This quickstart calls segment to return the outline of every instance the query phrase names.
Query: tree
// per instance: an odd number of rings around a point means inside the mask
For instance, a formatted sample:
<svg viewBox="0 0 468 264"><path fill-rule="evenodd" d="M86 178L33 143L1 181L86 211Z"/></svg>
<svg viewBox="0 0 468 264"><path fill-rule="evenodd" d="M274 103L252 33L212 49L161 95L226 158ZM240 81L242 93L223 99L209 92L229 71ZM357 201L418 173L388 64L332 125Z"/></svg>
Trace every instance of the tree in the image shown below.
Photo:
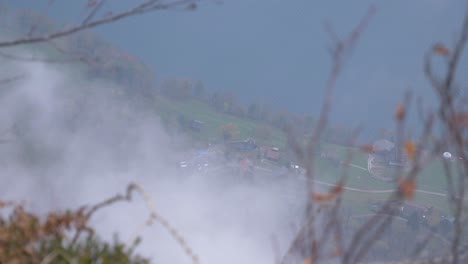
<svg viewBox="0 0 468 264"><path fill-rule="evenodd" d="M305 117L304 126L304 130L305 134L309 134L313 130L315 121L312 115L306 115Z"/></svg>
<svg viewBox="0 0 468 264"><path fill-rule="evenodd" d="M228 141L239 135L239 131L237 125L232 123L229 123L221 126L221 130L223 138L224 141Z"/></svg>
<svg viewBox="0 0 468 264"><path fill-rule="evenodd" d="M239 103L235 103L231 108L231 109L230 113L238 117L245 118L247 114L246 108L241 104Z"/></svg>
<svg viewBox="0 0 468 264"><path fill-rule="evenodd" d="M202 100L204 99L205 95L205 89L204 85L202 81L199 80L195 82L194 89L194 96L199 99Z"/></svg>
<svg viewBox="0 0 468 264"><path fill-rule="evenodd" d="M390 199L398 203L412 199L416 190L417 175L426 164L421 162L419 149L426 145L435 153L445 147L451 147L461 160L455 169L442 159L448 189L447 198L452 206L454 216L453 233L449 242L449 254L427 259L420 259L420 247L424 248L424 243L415 243L415 253L408 256L413 263L461 263L468 259L468 251L463 243L464 227L466 220L465 187L468 173L467 152L466 123L456 116L463 109L458 105L467 106L456 93L456 74L468 36L468 14L467 14L460 34L452 50L440 43L435 44L426 55L425 72L437 96L436 112L422 115L424 130L420 141L416 144L407 138L408 131L404 130L410 98L406 96L402 103L396 107L395 120L397 129L396 140L404 144L404 150L411 161L409 171L399 171L400 180L391 194L389 200L384 202L381 213L390 205ZM363 30L376 10L371 8L358 25L345 38L340 39L327 27L332 40L332 67L327 81L325 98L308 144L304 146L289 134L292 147L297 157L306 170L305 179L308 195L303 224L297 231L296 236L281 263L287 263L291 254L300 259L291 263L316 263L327 260L329 256L344 263L358 263L365 260L373 245L379 246L380 239L393 221L393 217L379 213L362 220L363 224L357 227L349 237L342 234L350 231L341 229L340 207L346 182L346 172L341 175L336 184L331 184L329 191L313 187L316 181L315 169L317 164L314 159L320 140L326 132L331 104L336 81L345 63ZM12 40L0 41L0 47L9 47L26 44L54 41L86 29L134 15L151 11L176 7L186 7L191 9L195 8L195 1L164 2L156 1L145 1L131 9L99 19L94 19L100 7L105 1L88 1L89 14L83 22L69 28L42 35L32 35ZM31 223L38 223L37 219L21 214L22 217L0 221L1 228L6 227L7 231L14 230L11 235L31 234L36 238L35 232L31 232ZM185 241L157 212L151 211L151 221L158 220L181 245L188 255L193 256L192 250L185 245ZM440 74L432 70L434 56L447 62L447 70ZM222 128L224 139L231 139L238 129L232 123ZM232 111L232 104L218 96L215 105L226 111ZM71 218L80 220L76 226L79 230L86 231L84 227L89 217L84 218L77 212ZM58 223L70 223L70 216L61 214ZM435 122L436 127L442 131L443 136L434 135L432 131ZM118 199L130 199L128 194L118 196L106 204ZM21 247L20 253L29 254L31 247ZM270 120L271 110L261 117ZM278 126L283 128L285 122L279 118ZM318 212L325 212L326 217L317 217ZM12 240L0 239L2 243L8 243ZM116 67L118 74L124 70L120 67ZM362 151L369 151L369 147L363 146ZM25 218L32 221L21 224ZM18 246L17 240L13 240L14 247ZM353 141L354 133L349 138L349 142ZM8 255L2 262L10 259ZM18 227L27 229L18 231ZM196 263L196 256L192 261ZM388 246L382 247L384 251ZM4 229L0 233L5 234Z"/></svg>
<svg viewBox="0 0 468 264"><path fill-rule="evenodd" d="M272 122L274 126L280 129L283 129L287 127L290 122L290 115L283 107L276 115L273 120Z"/></svg>
<svg viewBox="0 0 468 264"><path fill-rule="evenodd" d="M116 49L109 49L109 45L101 45L97 39L85 30L108 24L134 16L161 10L195 10L200 0L164 1L144 0L134 4L127 9L103 13L102 9L107 5L107 0L94 0L92 1L84 1L85 13L85 18L68 27L57 27L54 22L45 16L36 12L28 10L20 11L12 18L21 23L16 23L22 36L9 39L1 39L0 48L15 47L22 45L43 43L59 54L60 58L53 58L33 56L24 56L9 52L0 51L0 57L12 60L52 63L67 63L76 62L88 64L90 74L96 76L111 76L115 78L119 78L121 82L132 85L142 91L146 96L151 95L152 77L153 73L147 74L149 71L134 59L119 52L115 53ZM48 8L56 1L48 1Z"/></svg>
<svg viewBox="0 0 468 264"><path fill-rule="evenodd" d="M75 211L61 212L57 211L49 212L46 218L32 214L23 209L22 205L8 202L0 201L0 210L5 207L12 206L12 213L7 216L0 214L0 263L7 263L148 263L148 261L134 254L132 245L126 245L118 241L111 243L99 240L94 234L93 230L88 224L90 217L101 208L119 201L129 201L133 191L138 190L144 194L146 201L149 197L137 184L130 184L125 194L120 194L94 206L81 208ZM134 16L161 10L195 10L200 0L174 0L164 1L146 0L131 4L128 9L104 14L100 11L108 0L86 0L85 5L85 18L66 27L56 28L47 17L28 11L21 12L17 14L19 29L23 36L0 40L0 56L5 59L30 62L58 63L83 62L89 65L100 61L95 58L89 58L93 51L100 51L99 55L104 54L105 63L100 63L99 68L94 68L89 72L96 75L111 74L127 85L133 85L144 79L138 87L144 87L147 79L139 78L140 69L136 69L136 61L124 56L121 52L116 53L116 49L109 49L97 45L96 39L85 39L81 33L86 30ZM6 52L5 48L41 43L61 54L65 58L53 59L46 57L23 56ZM147 223L159 222L182 247L184 251L191 259L193 263L198 263L197 258L175 229L153 209ZM18 80L17 75L0 80L0 85ZM48 1L48 5L52 5L56 1ZM119 58L118 63L111 59ZM111 66L105 69L102 65ZM65 40L74 36L73 40ZM149 202L148 209L153 206Z"/></svg>
<svg viewBox="0 0 468 264"><path fill-rule="evenodd" d="M306 166L306 173L309 196L313 198L308 201L303 224L281 263L296 263L305 259L304 263L317 263L331 258L344 263L357 263L368 261L372 246L384 236L396 218L386 213L394 204L400 205L407 200L412 200L417 189L417 178L428 163L423 162L421 149L430 148L435 156L440 157L438 150L453 147L460 160L456 168L444 161L445 178L449 183L447 199L450 203L454 217L454 235L443 238L444 243L429 247L432 233L427 232L421 241L410 238L411 244L398 253L398 261L391 263L465 263L468 258L465 229L467 218L465 192L468 173L467 133L463 122L457 119L456 114L466 108L466 102L459 96L455 77L461 60L463 50L468 40L468 11L465 15L461 32L456 41L453 50L440 43L436 43L426 54L424 68L427 77L437 96L436 112L420 113L423 131L419 139L414 141L408 137L409 132L406 128L411 97L409 92L395 108L394 120L396 124L395 141L401 143L404 153L411 161L407 168L398 168L396 174L400 178L394 190L375 215L366 218L347 238L343 238L339 215L340 204L347 176L345 172L328 191L321 192L314 189L316 165L312 154L326 132L335 84L351 51L376 9L372 7L358 25L342 40L328 26L326 29L331 37L333 44L331 51L332 57L332 66L325 89L325 98L311 137L305 148L301 148L300 144L290 137L297 156ZM443 59L447 68L440 73L433 70L434 65L441 66L432 62L436 59ZM420 228L419 216L415 213L411 215L408 224L415 229ZM317 225L318 212L325 212L325 224ZM338 245L332 255L337 258L329 257L330 247ZM366 152L372 151L372 147L365 145L360 150ZM347 142L353 142L356 137L354 132ZM443 133L434 134L434 128ZM327 245L324 241L335 239ZM420 255L424 250L428 256ZM399 239L400 243L409 239ZM297 258L289 258L293 254Z"/></svg>
<svg viewBox="0 0 468 264"><path fill-rule="evenodd" d="M258 104L254 102L249 105L247 113L248 113L248 117L254 120L256 120L260 118L260 108Z"/></svg>
<svg viewBox="0 0 468 264"><path fill-rule="evenodd" d="M270 123L272 122L273 116L273 111L271 105L265 104L263 104L259 106L260 110L259 111L259 120L264 121Z"/></svg>
<svg viewBox="0 0 468 264"><path fill-rule="evenodd" d="M189 120L187 119L185 115L181 114L179 114L177 119L179 126L182 130L186 130L188 128L189 124Z"/></svg>
<svg viewBox="0 0 468 264"><path fill-rule="evenodd" d="M231 91L223 91L221 94L221 99L223 103L223 111L226 113L234 113L238 103L236 95Z"/></svg>
<svg viewBox="0 0 468 264"><path fill-rule="evenodd" d="M198 259L175 228L165 219L157 213L152 205L150 195L139 185L133 183L128 185L125 194L118 194L90 207L84 206L76 210L49 212L45 218L37 216L31 212L26 211L21 203L0 200L0 210L12 209L10 216L6 217L0 213L0 263L114 263L149 264L149 260L134 253L135 248L140 242L140 238L134 238L131 245L126 245L119 241L117 236L112 243L100 240L89 223L91 217L98 211L115 203L130 202L134 194L138 193L145 196L150 215L145 224L150 225L154 222L161 224L182 248L187 256L191 259L192 263L198 263Z"/></svg>
<svg viewBox="0 0 468 264"><path fill-rule="evenodd" d="M213 107L218 111L223 111L224 107L224 103L220 94L220 93L215 91L212 95L210 99L210 103L212 107Z"/></svg>

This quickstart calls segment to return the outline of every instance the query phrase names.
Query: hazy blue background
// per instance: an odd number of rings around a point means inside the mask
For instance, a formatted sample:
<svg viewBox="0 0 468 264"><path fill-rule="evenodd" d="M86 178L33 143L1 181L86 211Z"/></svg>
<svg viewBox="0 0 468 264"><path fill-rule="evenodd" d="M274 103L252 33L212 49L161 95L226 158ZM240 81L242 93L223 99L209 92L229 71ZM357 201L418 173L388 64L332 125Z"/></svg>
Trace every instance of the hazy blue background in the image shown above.
<svg viewBox="0 0 468 264"><path fill-rule="evenodd" d="M434 41L442 40L452 44L460 27L468 2L463 0L393 0L381 1L361 0L357 1L271 0L227 0L220 4L208 0L195 12L161 11L133 18L95 29L104 37L116 45L140 58L153 68L159 81L165 78L177 77L201 79L209 90L234 90L244 102L256 101L271 102L274 106L283 107L295 112L317 115L330 65L330 60L327 50L328 38L323 29L324 22L329 20L340 35L349 31L365 13L371 4L377 4L378 12L360 40L353 56L341 77L335 95L333 118L334 123L349 125L363 124L374 130L381 127L389 127L395 105L407 89L412 89L416 95L424 95L426 103L432 102L432 91L425 80L422 70L423 55ZM78 21L83 10L83 1L57 1L49 14L63 21ZM26 0L5 1L12 5L44 10L48 1ZM112 0L103 12L119 10L140 1ZM463 57L461 73L467 72L467 56ZM468 74L464 74L464 82L468 81Z"/></svg>

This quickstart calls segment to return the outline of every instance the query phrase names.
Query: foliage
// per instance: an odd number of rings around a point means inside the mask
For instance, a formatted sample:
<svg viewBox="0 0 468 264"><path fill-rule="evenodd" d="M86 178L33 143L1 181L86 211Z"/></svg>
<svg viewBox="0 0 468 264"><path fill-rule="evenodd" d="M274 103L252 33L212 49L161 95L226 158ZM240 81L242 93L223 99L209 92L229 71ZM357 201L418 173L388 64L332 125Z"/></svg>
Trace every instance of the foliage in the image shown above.
<svg viewBox="0 0 468 264"><path fill-rule="evenodd" d="M237 136L239 133L239 131L236 125L232 123L229 123L222 126L221 127L222 134L225 141L230 140Z"/></svg>
<svg viewBox="0 0 468 264"><path fill-rule="evenodd" d="M339 74L347 57L376 9L371 9L361 22L346 38L341 40L332 34L335 46L332 50L333 62L326 89L326 96L318 121L312 124L311 120L282 111L275 115L268 109L252 105L246 110L238 101L232 92L215 93L211 98L211 105L220 113L262 120L280 129L296 126L292 131L301 131L305 134L314 131L306 145L301 137L295 138L293 148L300 161L306 168L307 187L310 195L305 214L305 222L284 258L294 254L301 256L305 263L315 263L329 256L341 258L344 263L354 263L364 260L370 260L367 256L377 252L385 252L396 247L384 239L386 230L392 229L393 217L383 214L390 203L385 203L377 214L371 216L346 237L342 235L339 211L345 188L345 179L351 181L345 168L328 193L315 192L313 186L316 179L320 179L314 168L324 165L314 161L320 140L324 135L336 143L350 133L344 129L334 129L334 134L327 132L332 93ZM395 173L397 181L387 198L401 202L408 199L414 199L418 192L416 178L428 164L421 162L421 146L428 142L428 138L432 139L432 153L438 153L447 146L454 148L454 152L462 161L458 169L453 171L447 161L443 161L443 173L446 177L449 201L454 215L454 234L450 242L450 262L457 263L467 256L466 246L461 243L463 226L466 222L465 181L468 170L465 129L468 118L458 108L454 77L463 48L468 38L468 13L462 33L453 50L440 43L435 44L426 59L426 73L438 98L438 124L447 136L439 138L431 135L434 117L432 113L421 118L424 122L424 134L417 144L406 140L404 125L407 118L408 100L396 107L395 116L398 130L396 143L402 144L406 155L411 161L409 170L400 169ZM0 218L1 261L28 263L57 261L70 262L76 260L80 262L124 262L145 263L143 259L131 259L133 247L127 249L116 240L113 245L101 242L94 236L94 232L86 225L89 215L82 209L72 212L52 212L43 220L26 211L19 205L15 205L9 218ZM130 66L135 60L102 44L78 34L71 43L79 45L75 47L63 42L56 50L63 51L66 46L68 55L75 53L80 59L94 57L90 69L90 76L111 78L125 85L142 88L135 94L147 96L153 87L147 82L140 65ZM34 24L42 24L40 20L29 21L20 17L27 36L16 40L0 42L0 47L9 47L21 44L56 41L75 32L130 16L154 10L172 8L170 4L157 5L159 1L147 1L130 10L93 21L93 12L89 17L93 24L86 20L76 26L56 32L46 23L44 28L34 29ZM163 88L163 92L169 97L186 100L193 96L192 85L183 80L175 89ZM197 259L181 237L164 219L152 211L151 219L162 223L182 246L195 263ZM431 60L434 55L447 59L447 72L440 77L431 70ZM241 133L236 123L229 123L220 127L225 141ZM318 213L324 210L331 216L322 233L316 231L314 224ZM417 233L420 228L418 218L413 214L407 224ZM85 239L78 239L78 235L70 239L67 235L74 230L78 234L85 231L87 235ZM192 10L197 6L191 1L177 1L174 6L182 4ZM336 244L331 254L327 254L327 239ZM88 1L88 7L96 8L105 1ZM419 252L409 255L407 247L405 253L398 256L419 257ZM336 164L350 165L350 154L345 159ZM102 63L102 58L120 58L109 63ZM373 151L369 144L360 148L367 153ZM424 240L416 245L423 248L427 245ZM198 87L195 95L201 96Z"/></svg>
<svg viewBox="0 0 468 264"><path fill-rule="evenodd" d="M114 263L129 263L142 264L149 263L149 261L134 253L135 246L140 242L137 239L131 247L127 247L116 238L110 243L101 240L95 235L94 230L87 225L88 216L85 212L85 208L81 208L75 211L57 212L49 212L44 219L24 209L23 205L3 202L0 201L0 207L4 207L11 206L11 212L8 217L0 216L0 263ZM87 234L84 239L76 239L70 235L80 230L84 230Z"/></svg>

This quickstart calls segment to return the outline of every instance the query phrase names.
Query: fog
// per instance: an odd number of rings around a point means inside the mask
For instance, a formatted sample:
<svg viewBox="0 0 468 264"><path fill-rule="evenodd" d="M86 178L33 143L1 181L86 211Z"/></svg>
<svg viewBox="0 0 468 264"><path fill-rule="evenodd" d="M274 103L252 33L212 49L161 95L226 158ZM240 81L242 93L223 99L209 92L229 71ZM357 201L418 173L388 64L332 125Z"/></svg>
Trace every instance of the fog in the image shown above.
<svg viewBox="0 0 468 264"><path fill-rule="evenodd" d="M140 104L118 94L123 89L116 84L98 80L87 80L82 73L64 65L34 63L26 64L15 64L8 62L9 71L24 75L23 79L3 87L1 93L0 129L4 142L0 147L1 199L26 201L27 208L39 213L60 209L74 208L99 202L118 193L123 193L130 182L137 182L152 196L157 212L163 216L180 232L202 263L273 263L276 254L272 247L272 240L278 240L280 253L285 251L293 235L294 225L300 220L303 203L303 192L298 183L287 178L277 178L261 179L254 182L241 180L221 169L219 164L209 164L214 168L208 173L180 173L175 164L189 146L182 135L166 132L156 115ZM130 241L137 235L143 239L138 252L153 259L157 263L190 263L189 259L169 233L157 224L139 229L146 220L149 213L141 196L135 195L132 203L115 204L98 212L92 219L92 224L104 239L111 240L114 233L118 233L121 241Z"/></svg>
<svg viewBox="0 0 468 264"><path fill-rule="evenodd" d="M257 101L269 103L278 108L284 107L292 112L314 114L319 111L324 95L324 85L330 69L328 52L330 36L323 29L324 21L330 22L339 37L343 38L364 14L366 9L373 4L378 5L378 13L364 33L337 84L332 113L332 121L345 126L363 126L363 133L372 136L383 128L388 128L395 106L402 98L408 89L414 93L415 98L421 96L426 104L433 104L435 99L422 70L424 54L434 41L452 41L464 16L467 1L451 0L386 1L372 0L343 2L338 5L329 1L299 1L286 5L281 1L262 0L258 1L238 0L217 4L210 0L195 12L165 12L135 17L124 22L112 24L95 29L100 35L155 68L155 72L162 78L183 77L203 80L209 90L231 90L246 103ZM77 18L83 2L56 1L49 11L51 17L67 23ZM10 0L12 6L42 10L48 1ZM113 0L106 9L114 11L130 5L126 0ZM459 62L466 67L468 60L465 55ZM419 124L416 114L411 125ZM461 75L460 80L466 81L466 76Z"/></svg>

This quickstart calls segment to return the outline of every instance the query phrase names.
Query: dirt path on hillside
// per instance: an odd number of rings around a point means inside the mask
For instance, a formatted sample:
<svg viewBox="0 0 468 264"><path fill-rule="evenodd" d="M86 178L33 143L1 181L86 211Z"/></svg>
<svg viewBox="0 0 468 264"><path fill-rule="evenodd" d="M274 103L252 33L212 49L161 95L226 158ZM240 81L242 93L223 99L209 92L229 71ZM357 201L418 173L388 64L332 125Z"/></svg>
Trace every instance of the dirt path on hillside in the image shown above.
<svg viewBox="0 0 468 264"><path fill-rule="evenodd" d="M374 190L368 190L364 189L345 186L343 189L356 192L372 194L382 194L391 193L395 191L394 189ZM438 196L443 197L447 197L446 193L430 191L420 189L416 189L415 192L417 193L421 193ZM336 184L332 183L330 183L318 180L314 180L315 183L325 186L334 187L336 187ZM270 173L274 173L274 171L270 169L257 166L253 167L257 170L258 170ZM349 165L355 167L368 171L364 168L357 165L351 164ZM302 177L298 178L305 181L306 179ZM214 170L219 169L218 167ZM300 175L303 176L305 175Z"/></svg>
<svg viewBox="0 0 468 264"><path fill-rule="evenodd" d="M350 187L343 187L343 189L351 191L354 191L364 193L371 193L376 194L387 193L391 193L395 191L393 189L379 190L368 190ZM445 197L448 195L444 193L442 193L429 191L418 189L417 189L414 191L418 193L422 193L434 195ZM317 180L315 180L313 181L319 184L333 187L334 187L337 185Z"/></svg>
<svg viewBox="0 0 468 264"><path fill-rule="evenodd" d="M344 189L349 191L353 191L362 193L379 194L390 193L394 192L394 189L376 190L369 190L351 187L345 186ZM447 197L447 194L445 193L429 191L418 189L415 190L416 193L421 193L439 196L442 197ZM314 180L314 182L323 185L327 186L334 187L337 185L335 184L321 181L317 180ZM255 169L257 169L265 171L273 172L272 170L256 166ZM367 171L368 170L364 168L354 164L350 164L350 166L362 169Z"/></svg>

